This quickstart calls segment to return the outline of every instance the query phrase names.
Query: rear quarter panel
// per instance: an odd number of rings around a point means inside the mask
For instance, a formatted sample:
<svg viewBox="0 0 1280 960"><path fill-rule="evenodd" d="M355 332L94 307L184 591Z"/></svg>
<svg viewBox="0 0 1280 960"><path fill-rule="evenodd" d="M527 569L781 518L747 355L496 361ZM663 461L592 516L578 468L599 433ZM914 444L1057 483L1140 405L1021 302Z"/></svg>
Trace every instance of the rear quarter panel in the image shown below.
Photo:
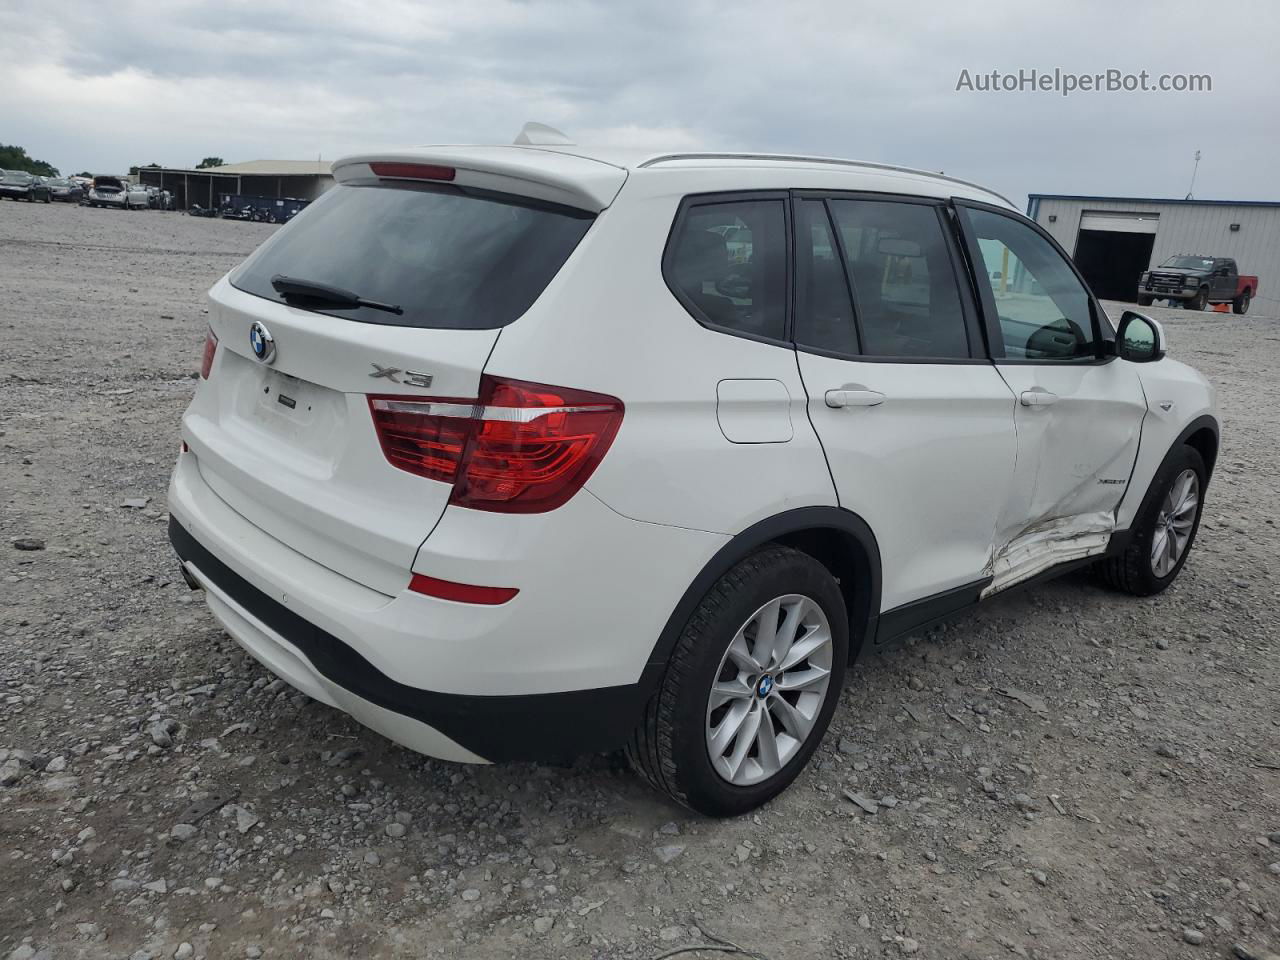
<svg viewBox="0 0 1280 960"><path fill-rule="evenodd" d="M610 208L602 212L581 245L529 313L501 331L486 373L603 392L620 398L626 407L622 426L611 448L587 484L587 489L619 514L635 519L733 535L759 520L796 507L836 504L835 493L823 452L806 414L807 398L792 349L712 331L699 325L667 288L661 272L663 250L684 190L634 191L630 182ZM771 380L784 384L793 432L787 442L735 443L726 438L717 420L717 386L724 379Z"/></svg>

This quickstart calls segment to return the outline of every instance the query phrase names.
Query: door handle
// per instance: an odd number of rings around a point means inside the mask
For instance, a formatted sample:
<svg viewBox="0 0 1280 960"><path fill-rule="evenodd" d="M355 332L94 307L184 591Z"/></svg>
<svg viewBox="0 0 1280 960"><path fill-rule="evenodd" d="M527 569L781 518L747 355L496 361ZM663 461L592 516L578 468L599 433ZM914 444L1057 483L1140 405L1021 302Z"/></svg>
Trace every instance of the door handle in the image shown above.
<svg viewBox="0 0 1280 960"><path fill-rule="evenodd" d="M1057 402L1059 398L1057 394L1041 389L1034 389L1021 392L1020 401L1023 406L1048 406Z"/></svg>
<svg viewBox="0 0 1280 960"><path fill-rule="evenodd" d="M853 407L857 406L866 407L875 406L884 402L885 395L879 392L860 387L852 386L826 391L824 400L827 406L834 408Z"/></svg>

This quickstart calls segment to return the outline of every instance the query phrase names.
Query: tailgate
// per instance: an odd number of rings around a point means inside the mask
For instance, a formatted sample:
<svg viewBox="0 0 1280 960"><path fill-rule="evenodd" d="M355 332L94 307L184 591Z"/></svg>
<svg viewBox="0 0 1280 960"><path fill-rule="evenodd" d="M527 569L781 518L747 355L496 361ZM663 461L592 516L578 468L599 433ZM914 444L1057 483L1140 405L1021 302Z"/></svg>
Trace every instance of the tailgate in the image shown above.
<svg viewBox="0 0 1280 960"><path fill-rule="evenodd" d="M401 424L383 425L383 439L395 447L398 467L387 458L370 409L370 395L444 399L471 405L479 398L481 375L502 327L521 318L563 266L594 220L593 213L451 183L389 182L367 176L357 184L340 183L309 206L210 291L210 327L218 341L208 379L201 384L184 421L184 434L207 485L233 509L269 535L332 570L388 596L405 589L417 549L435 527L453 492L452 473L421 466L461 455L452 438L427 437Z"/></svg>
<svg viewBox="0 0 1280 960"><path fill-rule="evenodd" d="M266 301L235 289L224 279L212 289L210 324L219 341L214 368L184 420L184 437L195 454L203 480L231 507L265 532L332 570L389 596L405 588L414 556L447 504L452 486L396 469L383 456L368 407L367 393L403 393L416 396L475 397L480 373L499 332L495 330L413 330L356 323ZM268 329L277 347L273 364L258 362L250 344L250 328L256 320ZM413 388L376 375L381 370L417 371L432 376L431 389Z"/></svg>

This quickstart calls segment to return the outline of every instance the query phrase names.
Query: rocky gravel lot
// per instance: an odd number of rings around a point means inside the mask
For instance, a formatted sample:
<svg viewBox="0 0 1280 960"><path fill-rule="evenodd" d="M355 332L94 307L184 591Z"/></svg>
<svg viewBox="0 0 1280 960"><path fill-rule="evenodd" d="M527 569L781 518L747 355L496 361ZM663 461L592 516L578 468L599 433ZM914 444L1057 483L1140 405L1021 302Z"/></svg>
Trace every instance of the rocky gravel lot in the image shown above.
<svg viewBox="0 0 1280 960"><path fill-rule="evenodd" d="M770 958L968 958L1261 957L1280 949L1280 662L1277 546L1280 342L1274 301L1258 301L1249 317L1156 309L1176 355L1203 369L1220 387L1226 432L1198 543L1179 582L1156 600L1116 596L1081 574L1004 598L854 669L832 729L810 768L786 795L751 817L713 823L667 805L612 757L587 758L572 766L461 767L418 757L293 691L238 649L181 581L166 539L165 487L204 335L204 290L276 228L187 217L0 202L0 958L394 957L647 958L719 936Z"/></svg>

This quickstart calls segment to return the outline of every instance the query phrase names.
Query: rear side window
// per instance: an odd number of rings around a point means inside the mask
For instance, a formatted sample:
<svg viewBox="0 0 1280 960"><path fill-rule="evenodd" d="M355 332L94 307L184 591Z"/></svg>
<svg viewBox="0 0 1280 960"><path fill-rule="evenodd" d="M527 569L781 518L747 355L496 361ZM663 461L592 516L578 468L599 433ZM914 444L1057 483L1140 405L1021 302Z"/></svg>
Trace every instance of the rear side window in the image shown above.
<svg viewBox="0 0 1280 960"><path fill-rule="evenodd" d="M800 345L853 356L861 351L844 269L839 258L839 251L823 200L801 199L795 204L796 241L796 340Z"/></svg>
<svg viewBox="0 0 1280 960"><path fill-rule="evenodd" d="M490 329L510 324L530 307L567 260L593 221L593 215L569 208L537 204L514 197L436 184L338 185L311 204L231 274L230 283L249 294L284 302L270 282L277 275L339 287L364 299L401 307L402 315L363 306L349 308L320 304L308 309L364 322L441 329Z"/></svg>
<svg viewBox="0 0 1280 960"><path fill-rule="evenodd" d="M750 336L779 340L784 337L786 273L786 231L785 208L782 200L751 200L693 205L687 208L668 247L663 271L669 287L694 318L705 325Z"/></svg>
<svg viewBox="0 0 1280 960"><path fill-rule="evenodd" d="M898 202L835 199L829 202L846 262L862 338L862 354L869 356L908 358L969 358L970 349L963 310L946 240L936 207L932 205Z"/></svg>

